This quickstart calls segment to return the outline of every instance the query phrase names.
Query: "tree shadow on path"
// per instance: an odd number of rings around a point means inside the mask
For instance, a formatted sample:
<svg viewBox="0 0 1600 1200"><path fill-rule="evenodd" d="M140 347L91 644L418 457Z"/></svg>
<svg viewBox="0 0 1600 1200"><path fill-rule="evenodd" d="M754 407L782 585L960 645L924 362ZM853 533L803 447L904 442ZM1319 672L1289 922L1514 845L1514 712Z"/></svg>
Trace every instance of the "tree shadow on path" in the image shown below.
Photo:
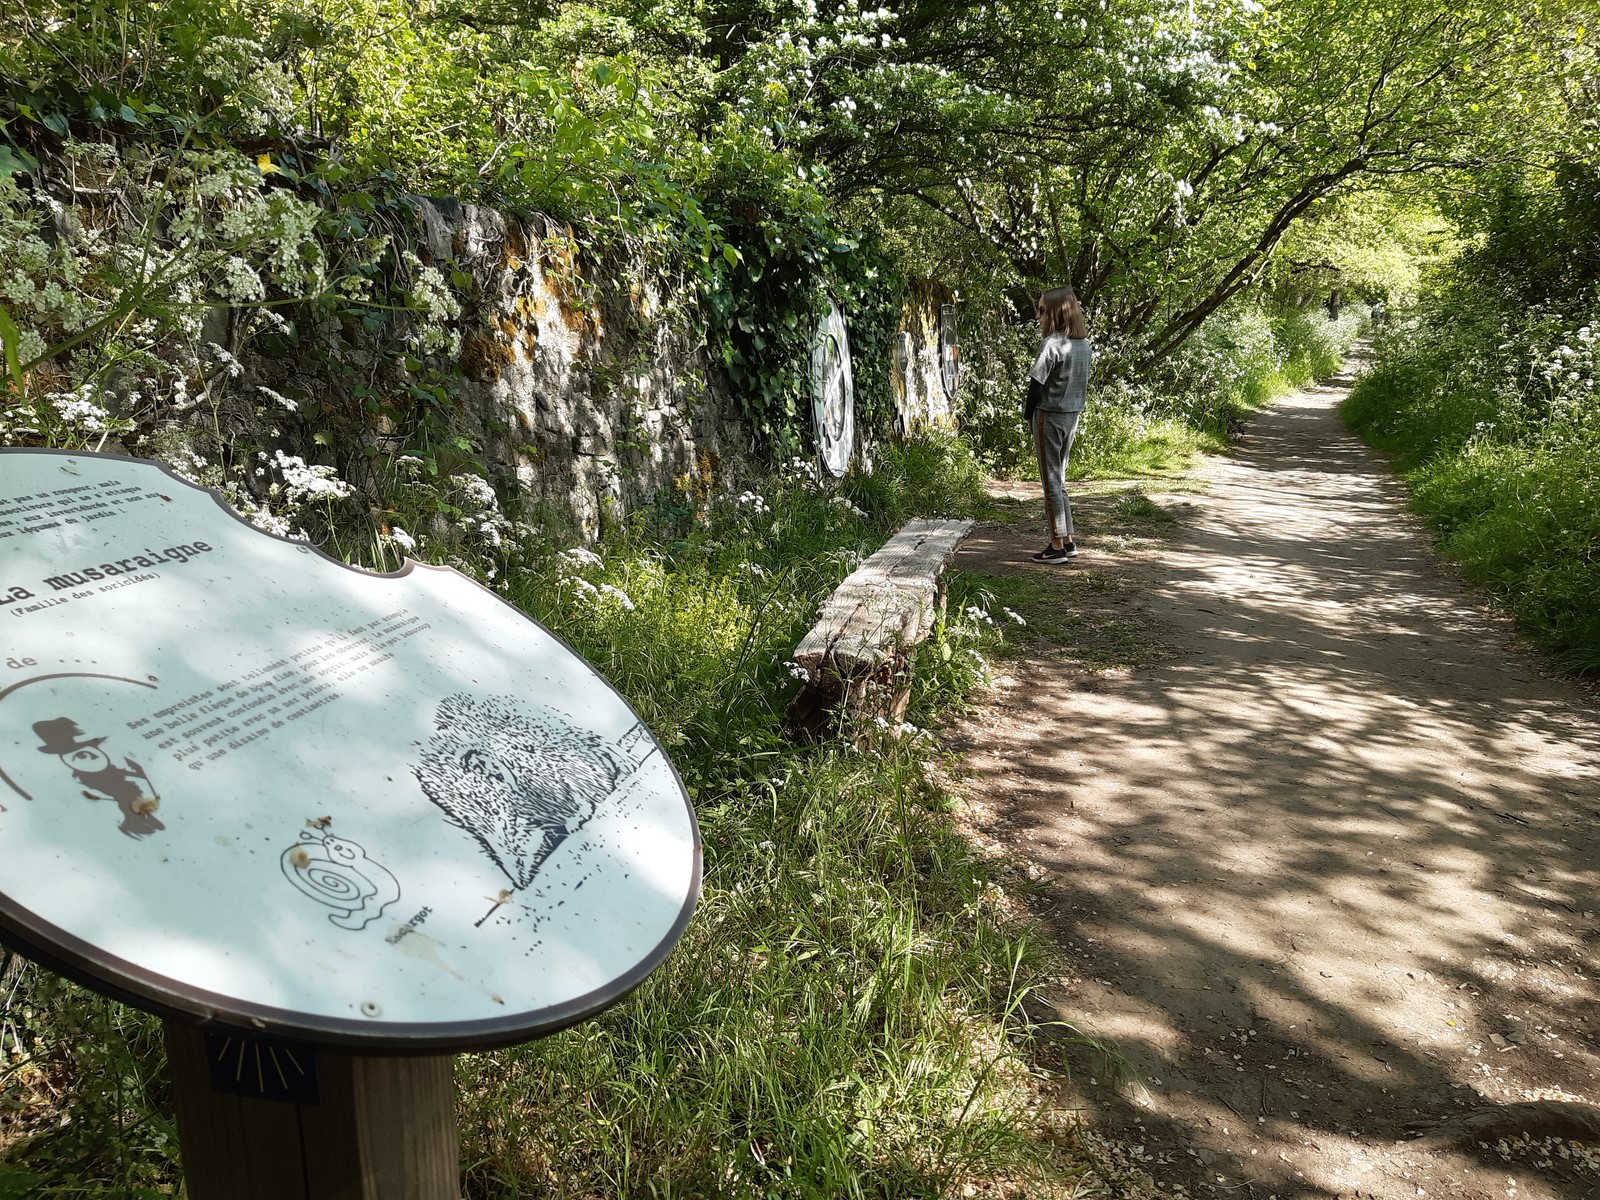
<svg viewBox="0 0 1600 1200"><path fill-rule="evenodd" d="M1233 456L1209 466L1210 486L1170 541L1153 554L1119 558L1180 656L1130 673L1093 675L1045 647L1014 665L1013 681L955 737L968 756L969 791L999 814L994 830L1049 872L1040 911L1081 972L1057 1005L1061 1019L1114 1045L1132 1078L1115 1087L1109 1062L1074 1051L1072 1098L1097 1121L1145 1140L1167 1160L1157 1173L1197 1194L1297 1197L1480 1196L1600 1196L1600 1174L1556 1148L1507 1160L1493 1148L1398 1144L1408 1123L1539 1098L1600 1102L1600 1019L1593 976L1600 937L1600 720L1584 698L1514 646L1508 627L1442 571L1383 461L1342 429L1333 413L1340 387L1299 392L1256 418ZM957 567L994 574L1058 570L1025 564L1035 533L986 527L962 550ZM1105 570L1090 526L1076 571Z"/></svg>

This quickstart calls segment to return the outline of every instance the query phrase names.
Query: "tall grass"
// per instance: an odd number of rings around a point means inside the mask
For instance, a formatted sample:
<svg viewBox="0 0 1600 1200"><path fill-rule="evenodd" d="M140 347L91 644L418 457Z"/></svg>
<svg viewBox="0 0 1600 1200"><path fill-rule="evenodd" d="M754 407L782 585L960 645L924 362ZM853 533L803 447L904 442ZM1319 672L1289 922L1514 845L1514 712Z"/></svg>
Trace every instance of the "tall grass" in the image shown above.
<svg viewBox="0 0 1600 1200"><path fill-rule="evenodd" d="M1346 421L1369 442L1394 453L1412 489L1412 505L1440 531L1442 549L1460 562L1469 578L1495 591L1524 628L1580 671L1600 671L1600 410L1600 301L1575 301L1567 312L1453 297L1381 338L1377 365L1356 387L1342 410Z"/></svg>
<svg viewBox="0 0 1600 1200"><path fill-rule="evenodd" d="M969 1183L995 1194L1045 1195L1077 1170L1033 1137L1041 1099L1014 1038L1027 1035L1019 1006L1044 969L1043 950L1011 916L990 865L955 831L924 765L935 748L921 729L870 726L808 748L784 740L780 714L798 684L786 660L826 594L910 512L970 513L982 501L981 472L958 442L926 441L882 452L878 471L830 494L801 475L730 500L669 499L593 552L544 553L502 583L507 596L559 633L613 681L655 729L691 791L705 838L703 903L678 949L632 996L596 1019L537 1043L457 1059L465 1193L474 1200L520 1197L931 1197L960 1195ZM176 1169L150 1020L32 972L9 1003L45 1041L28 1044L6 1078L5 1100L20 1103L27 1071L54 1082L10 1135L7 1157L42 1195L113 1196L172 1183ZM1003 635L979 609L953 611L917 669L913 712L928 721L957 701L984 672L983 658ZM107 1046L139 1082L117 1101L67 1043ZM117 1014L117 1024L84 1036L73 1023L82 1014Z"/></svg>

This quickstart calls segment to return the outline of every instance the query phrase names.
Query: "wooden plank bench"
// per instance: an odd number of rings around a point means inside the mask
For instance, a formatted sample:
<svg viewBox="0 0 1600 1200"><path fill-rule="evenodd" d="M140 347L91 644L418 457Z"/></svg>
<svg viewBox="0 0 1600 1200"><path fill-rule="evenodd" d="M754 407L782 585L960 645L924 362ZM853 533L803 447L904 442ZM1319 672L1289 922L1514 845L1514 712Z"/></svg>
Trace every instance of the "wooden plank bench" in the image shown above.
<svg viewBox="0 0 1600 1200"><path fill-rule="evenodd" d="M915 519L907 523L886 545L861 564L823 604L818 621L793 652L793 661L807 672L806 684L788 707L785 723L791 736L814 737L841 711L847 720L880 716L896 722L902 719L910 697L909 656L931 632L944 609L944 573L961 541L971 532L973 521Z"/></svg>

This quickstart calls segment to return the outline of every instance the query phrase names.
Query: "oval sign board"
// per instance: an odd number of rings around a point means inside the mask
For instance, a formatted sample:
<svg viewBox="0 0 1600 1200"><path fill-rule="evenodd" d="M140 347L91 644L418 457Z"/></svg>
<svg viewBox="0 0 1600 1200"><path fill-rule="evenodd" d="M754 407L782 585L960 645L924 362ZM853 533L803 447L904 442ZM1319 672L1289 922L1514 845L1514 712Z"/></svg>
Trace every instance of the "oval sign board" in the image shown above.
<svg viewBox="0 0 1600 1200"><path fill-rule="evenodd" d="M699 893L701 841L684 788L650 732L608 683L554 635L458 572L409 562L395 574L371 574L250 526L209 493L151 463L110 455L3 449L0 463L0 827L0 935L66 974L152 1011L346 1048L440 1050L500 1045L562 1028L619 1000L662 960L683 932Z"/></svg>
<svg viewBox="0 0 1600 1200"><path fill-rule="evenodd" d="M828 471L837 478L847 473L854 446L853 381L850 353L844 319L836 305L830 304L830 310L819 324L813 344L811 367L814 421L817 433L819 457Z"/></svg>

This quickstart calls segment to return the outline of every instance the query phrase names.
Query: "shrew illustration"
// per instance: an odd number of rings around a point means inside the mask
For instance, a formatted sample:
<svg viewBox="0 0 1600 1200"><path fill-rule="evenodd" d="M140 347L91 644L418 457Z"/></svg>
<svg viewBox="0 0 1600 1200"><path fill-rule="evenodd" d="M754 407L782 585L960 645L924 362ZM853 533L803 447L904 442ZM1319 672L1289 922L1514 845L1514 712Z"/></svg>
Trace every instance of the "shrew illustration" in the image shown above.
<svg viewBox="0 0 1600 1200"><path fill-rule="evenodd" d="M280 863L284 876L304 894L335 910L329 917L330 922L343 929L359 930L378 918L386 908L401 897L399 882L386 868L368 858L364 849L357 843L322 832L303 830L298 843L284 851Z"/></svg>
<svg viewBox="0 0 1600 1200"><path fill-rule="evenodd" d="M160 802L142 766L129 757L123 757L118 765L101 747L107 737L86 737L75 721L67 716L33 723L33 730L42 743L38 748L42 753L57 755L91 799L107 798L117 803L123 817L120 827L122 834L137 839L164 829L164 824L154 816Z"/></svg>
<svg viewBox="0 0 1600 1200"><path fill-rule="evenodd" d="M517 889L527 888L550 855L593 817L598 807L638 765L629 748L644 748L646 757L654 747L639 725L617 743L572 725L555 713L532 715L507 698L478 698L457 693L441 701L435 715L435 731L412 770L427 796L459 827L471 835Z"/></svg>

